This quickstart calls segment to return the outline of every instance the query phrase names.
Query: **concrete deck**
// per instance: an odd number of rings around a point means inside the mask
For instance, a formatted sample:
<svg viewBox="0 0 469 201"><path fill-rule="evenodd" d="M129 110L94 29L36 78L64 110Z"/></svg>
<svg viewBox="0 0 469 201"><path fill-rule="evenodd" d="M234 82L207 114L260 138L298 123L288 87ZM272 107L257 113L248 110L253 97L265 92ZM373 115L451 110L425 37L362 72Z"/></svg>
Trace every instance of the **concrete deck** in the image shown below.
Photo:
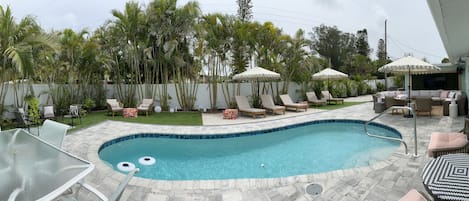
<svg viewBox="0 0 469 201"><path fill-rule="evenodd" d="M419 116L417 120L418 138L418 152L420 156L416 158L404 154L403 145L388 159L366 167L336 171L318 174L302 175L283 178L267 179L242 179L220 180L186 181L174 181L152 180L134 177L124 193L122 200L135 201L187 201L191 200L206 201L304 201L312 200L319 201L331 200L338 201L353 201L364 200L368 201L397 200L412 188L425 192L421 180L420 173L423 166L429 159L425 152L431 131L459 131L463 126L463 116L453 119L448 117L436 116ZM86 181L108 196L125 176L113 170L99 159L97 152L101 144L109 140L134 133L149 132L188 134L216 134L257 130L290 125L307 121L325 119L353 119L368 120L376 115L372 109L372 102L362 104L331 111L311 109L306 112L289 112L285 115L268 116L264 118L253 119L249 117L242 117L236 120L223 120L220 114L203 114L204 122L210 121L213 125L201 126L174 126L137 124L109 121L69 134L65 139L64 148L70 152L94 163L97 167L91 174L86 177ZM404 118L400 115L385 114L376 121L395 128L402 133L404 140L409 144L409 151L413 153L414 148L412 119ZM320 183L324 189L323 193L317 196L305 195L305 186L309 183ZM84 200L96 200L83 190L79 196ZM370 96L348 99L348 101L372 100Z"/></svg>

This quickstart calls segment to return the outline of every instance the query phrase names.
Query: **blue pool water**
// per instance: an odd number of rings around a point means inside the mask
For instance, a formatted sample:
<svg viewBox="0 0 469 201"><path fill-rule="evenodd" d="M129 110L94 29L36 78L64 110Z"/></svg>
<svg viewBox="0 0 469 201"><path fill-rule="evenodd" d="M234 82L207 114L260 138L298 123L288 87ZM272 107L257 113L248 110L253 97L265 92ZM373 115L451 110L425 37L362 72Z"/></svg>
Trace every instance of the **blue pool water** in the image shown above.
<svg viewBox="0 0 469 201"><path fill-rule="evenodd" d="M399 143L392 141L370 137L365 134L363 122L346 120L318 121L296 126L257 133L245 133L229 135L227 137L211 136L215 139L193 139L197 138L207 138L202 136L193 137L155 134L139 134L118 139L106 143L100 148L99 155L101 159L118 171L117 164L124 161L133 163L142 170L135 176L147 178L170 180L197 180L243 178L272 178L324 172L370 165L375 162L385 159L399 147ZM397 131L382 125L372 124L369 128L370 132L396 137L401 137ZM138 164L139 158L149 156L156 158L156 164L148 166Z"/></svg>

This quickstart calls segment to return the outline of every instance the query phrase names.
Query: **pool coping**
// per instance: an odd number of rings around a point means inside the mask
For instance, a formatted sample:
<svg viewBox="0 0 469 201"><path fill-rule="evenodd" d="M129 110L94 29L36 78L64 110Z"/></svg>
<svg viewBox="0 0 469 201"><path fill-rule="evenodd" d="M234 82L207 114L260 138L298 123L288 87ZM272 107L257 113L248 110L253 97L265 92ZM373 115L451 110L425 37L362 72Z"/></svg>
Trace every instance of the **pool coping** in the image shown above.
<svg viewBox="0 0 469 201"><path fill-rule="evenodd" d="M404 154L404 148L402 143L389 158L368 166L342 170L337 170L328 172L293 176L277 178L230 179L218 180L158 180L135 177L130 181L130 185L155 188L163 190L194 190L198 189L205 190L220 190L237 188L242 189L247 189L259 187L267 188L283 186L299 182L306 182L318 180L322 180L334 177L352 176L358 174L365 174L388 166L403 157L411 157ZM297 116L286 119L282 119L262 122L249 123L237 125L215 126L209 126L210 130L218 130L210 132L199 132L208 126L175 126L141 124L112 121L107 121L85 129L94 133L93 130L104 130L113 124L119 124L131 129L125 129L103 135L90 142L89 149L86 158L90 161L95 164L95 174L102 175L117 181L123 180L125 175L113 169L107 165L99 158L98 151L102 144L113 139L129 135L129 131L133 133L138 133L139 131L158 130L164 130L174 134L186 134L186 135L207 133L207 135L227 133L227 128L238 127L245 131L252 132L265 129L265 126L272 128L287 126L314 120L325 120L329 118L316 118L313 113L308 115ZM391 127L397 130L402 135L403 132L397 128ZM353 120L367 121L363 119L348 119Z"/></svg>

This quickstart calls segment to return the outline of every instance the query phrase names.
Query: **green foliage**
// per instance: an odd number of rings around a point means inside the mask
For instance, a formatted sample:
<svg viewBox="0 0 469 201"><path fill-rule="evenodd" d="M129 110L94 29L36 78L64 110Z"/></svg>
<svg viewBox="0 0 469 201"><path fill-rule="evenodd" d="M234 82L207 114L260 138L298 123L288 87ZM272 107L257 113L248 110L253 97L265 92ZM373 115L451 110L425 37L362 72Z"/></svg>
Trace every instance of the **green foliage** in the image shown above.
<svg viewBox="0 0 469 201"><path fill-rule="evenodd" d="M345 61L356 52L355 49L355 45L356 37L352 34L348 33L344 33L335 26L329 27L331 26L322 25L313 28L313 32L310 34L312 38L312 43L311 48L320 54L320 55L329 59L332 67L336 69L344 65Z"/></svg>
<svg viewBox="0 0 469 201"><path fill-rule="evenodd" d="M357 89L358 95L364 95L368 93L367 91L369 86L368 84L363 81L358 81L357 85Z"/></svg>
<svg viewBox="0 0 469 201"><path fill-rule="evenodd" d="M96 104L94 100L90 98L86 98L83 103L83 109L85 109L88 113L91 112L92 109L96 107Z"/></svg>
<svg viewBox="0 0 469 201"><path fill-rule="evenodd" d="M394 85L399 88L403 88L404 86L405 76L403 75L397 75L393 77Z"/></svg>
<svg viewBox="0 0 469 201"><path fill-rule="evenodd" d="M380 82L376 82L376 89L379 93L381 91L385 91L386 89L385 90L385 85L384 84Z"/></svg>
<svg viewBox="0 0 469 201"><path fill-rule="evenodd" d="M28 95L24 97L25 100L28 105L28 115L31 121L35 123L40 123L41 121L39 111L39 100L35 97L31 95Z"/></svg>
<svg viewBox="0 0 469 201"><path fill-rule="evenodd" d="M357 90L357 85L356 81L352 80L345 80L344 83L346 89L346 93L348 97L353 97L358 95Z"/></svg>

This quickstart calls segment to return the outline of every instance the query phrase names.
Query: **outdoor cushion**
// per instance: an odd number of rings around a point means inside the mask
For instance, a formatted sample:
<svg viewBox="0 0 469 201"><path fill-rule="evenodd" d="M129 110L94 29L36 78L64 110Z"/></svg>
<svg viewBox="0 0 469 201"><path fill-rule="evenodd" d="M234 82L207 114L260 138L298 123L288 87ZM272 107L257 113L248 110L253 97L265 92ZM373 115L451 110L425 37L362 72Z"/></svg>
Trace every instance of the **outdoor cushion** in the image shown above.
<svg viewBox="0 0 469 201"><path fill-rule="evenodd" d="M448 93L448 98L451 98L449 99L454 98L455 98L456 92L454 91L452 91Z"/></svg>
<svg viewBox="0 0 469 201"><path fill-rule="evenodd" d="M429 90L430 92L430 96L433 97L439 97L441 93L441 90Z"/></svg>
<svg viewBox="0 0 469 201"><path fill-rule="evenodd" d="M413 189L409 191L405 196L398 200L401 201L427 201L419 192L414 189Z"/></svg>
<svg viewBox="0 0 469 201"><path fill-rule="evenodd" d="M464 146L468 143L466 134L455 132L434 132L431 134L430 141L428 147L428 155L433 158L433 151L443 150L450 149L459 148Z"/></svg>
<svg viewBox="0 0 469 201"><path fill-rule="evenodd" d="M447 98L448 96L449 91L447 91L443 90L442 92L441 90L440 97L443 98Z"/></svg>

